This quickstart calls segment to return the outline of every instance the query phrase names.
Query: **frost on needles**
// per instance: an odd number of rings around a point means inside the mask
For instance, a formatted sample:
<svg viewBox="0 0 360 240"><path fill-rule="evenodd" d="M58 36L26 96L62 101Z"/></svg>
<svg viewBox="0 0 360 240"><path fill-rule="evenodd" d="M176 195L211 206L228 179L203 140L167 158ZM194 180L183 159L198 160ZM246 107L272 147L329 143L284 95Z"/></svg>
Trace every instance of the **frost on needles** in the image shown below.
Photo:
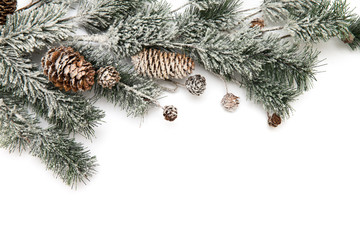
<svg viewBox="0 0 360 240"><path fill-rule="evenodd" d="M95 160L81 144L75 142L68 134L79 133L85 136L89 137L94 135L94 127L99 124L104 115L102 111L94 107L92 102L80 95L67 94L54 88L40 71L38 65L30 61L31 53L43 49L51 44L67 39L73 31L69 22L63 21L69 9L67 4L48 4L16 12L13 16L8 16L6 24L0 28L0 100L1 104L0 125L1 146L13 150L26 150L43 160L47 167L68 184L74 186L80 181L86 180L94 172ZM45 129L38 124L40 116L49 122L50 127Z"/></svg>
<svg viewBox="0 0 360 240"><path fill-rule="evenodd" d="M299 96L311 88L321 63L315 43L336 37L355 50L360 47L360 21L345 0L265 0L257 7L244 9L241 0L191 0L176 10L168 2L159 0L79 0L73 1L39 0L7 17L6 25L0 27L0 145L11 150L26 150L43 161L47 167L68 184L73 186L88 179L95 171L96 161L83 146L69 136L78 133L90 138L94 134L94 130L105 114L93 105L96 100L103 98L125 110L129 116L142 117L153 107L163 108L165 119L176 119L178 110L173 106L162 107L158 101L165 88L159 80L140 75L129 61L141 52L148 53L150 49L169 54L145 56L142 62L150 64L146 69L156 66L171 72L175 66L163 66L173 56L183 54L225 82L228 92L228 82L244 88L249 99L263 106L266 112L278 121L271 126L277 126L283 118L289 117L293 110L291 104ZM92 64L95 70L108 67L120 79L111 89L95 84L91 100L80 94L66 93L53 86L32 59L34 53L41 53L61 44L70 47ZM85 29L88 34L76 36L75 31L80 28ZM46 120L49 125L46 129L38 124L41 118ZM78 10L74 15L68 15L71 5ZM251 25L252 20L265 23L258 25ZM235 95L233 104L239 105ZM185 84L173 82L177 87Z"/></svg>

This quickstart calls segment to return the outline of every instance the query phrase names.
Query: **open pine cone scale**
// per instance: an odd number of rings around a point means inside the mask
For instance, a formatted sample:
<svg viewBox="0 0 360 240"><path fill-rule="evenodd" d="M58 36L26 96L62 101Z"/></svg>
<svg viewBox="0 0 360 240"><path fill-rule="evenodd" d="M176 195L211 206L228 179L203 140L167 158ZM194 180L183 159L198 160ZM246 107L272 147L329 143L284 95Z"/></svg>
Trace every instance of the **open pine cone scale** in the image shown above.
<svg viewBox="0 0 360 240"><path fill-rule="evenodd" d="M44 69L44 74L48 76L50 81L57 87L61 89L61 90L77 92L78 91L86 91L91 89L94 84L95 70L91 63L87 62L84 58L79 52L75 52L72 48L68 47L58 47L50 50L42 60L42 65Z"/></svg>

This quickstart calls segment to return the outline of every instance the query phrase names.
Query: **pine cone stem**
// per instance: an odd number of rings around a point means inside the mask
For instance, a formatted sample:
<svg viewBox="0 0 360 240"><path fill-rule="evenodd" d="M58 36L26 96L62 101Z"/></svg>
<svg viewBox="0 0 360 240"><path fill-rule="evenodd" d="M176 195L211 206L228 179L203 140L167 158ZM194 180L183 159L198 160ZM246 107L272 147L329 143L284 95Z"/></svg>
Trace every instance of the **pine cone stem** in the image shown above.
<svg viewBox="0 0 360 240"><path fill-rule="evenodd" d="M252 8L241 10L236 11L236 13L242 13L251 11L256 10L260 9L258 8L260 7L254 7Z"/></svg>
<svg viewBox="0 0 360 240"><path fill-rule="evenodd" d="M285 28L282 26L278 27L277 27L266 29L260 31L263 33L270 32L283 30Z"/></svg>

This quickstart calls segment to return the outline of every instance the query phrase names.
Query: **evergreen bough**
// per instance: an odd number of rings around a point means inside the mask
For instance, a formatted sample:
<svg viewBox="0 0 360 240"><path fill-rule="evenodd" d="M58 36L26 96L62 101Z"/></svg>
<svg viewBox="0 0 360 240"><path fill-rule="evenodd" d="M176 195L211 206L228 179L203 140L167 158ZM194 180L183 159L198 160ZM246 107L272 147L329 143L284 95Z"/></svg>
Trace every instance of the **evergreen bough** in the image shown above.
<svg viewBox="0 0 360 240"><path fill-rule="evenodd" d="M291 103L300 95L312 87L318 67L320 66L319 53L312 44L337 37L354 49L360 48L360 21L358 16L353 13L345 0L264 0L260 6L250 9L243 9L241 0L191 0L178 9L172 10L168 2L153 0L78 0L74 1L40 0L8 17L6 24L0 28L0 144L11 151L18 150L26 150L43 160L47 167L69 185L74 186L79 182L85 182L95 171L96 161L83 146L75 141L70 135L77 133L90 137L94 135L94 130L105 114L93 105L94 101L103 98L125 110L130 116L143 117L152 106L159 106L157 101L164 88L158 85L154 80L137 74L129 62L130 58L146 48L150 48L185 54L194 59L197 63L223 80L234 83L246 89L248 98L262 105L268 113L286 117L290 117L292 110ZM60 43L72 47L81 54L97 69L108 66L114 67L122 79L111 89L105 89L96 84L93 92L94 96L91 100L80 94L71 94L60 91L52 86L39 69L38 63L31 61L32 55ZM250 27L250 21L258 17L262 18L274 28ZM77 28L84 28L89 34L80 36L73 34ZM77 7L77 13L73 16L68 15L70 5ZM41 117L49 123L48 128L41 127L39 123Z"/></svg>

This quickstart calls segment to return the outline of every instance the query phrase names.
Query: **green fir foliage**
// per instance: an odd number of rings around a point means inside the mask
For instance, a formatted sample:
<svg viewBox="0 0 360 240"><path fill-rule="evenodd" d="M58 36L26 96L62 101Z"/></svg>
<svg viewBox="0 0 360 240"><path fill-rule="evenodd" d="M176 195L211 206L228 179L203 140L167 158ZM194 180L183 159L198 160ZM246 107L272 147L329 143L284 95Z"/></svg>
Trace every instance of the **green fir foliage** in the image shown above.
<svg viewBox="0 0 360 240"><path fill-rule="evenodd" d="M138 75L129 62L130 58L146 48L153 48L185 54L191 57L206 69L223 79L234 82L246 89L248 98L262 105L268 113L276 113L283 117L289 117L292 111L291 103L301 94L311 88L319 63L319 53L311 44L337 37L348 43L352 49L360 48L360 19L353 14L345 0L264 0L260 7L244 11L240 8L243 2L239 0L191 0L183 6L184 12L171 11L171 7L166 1L146 0L78 0L74 1L42 0L29 8L18 12L8 18L6 25L0 28L0 145L10 150L26 150L43 160L47 167L68 184L74 186L79 182L84 182L95 172L96 161L83 146L69 137L69 133L79 133L89 137L94 135L94 129L99 123L104 115L102 111L93 106L93 102L78 94L65 93L53 87L35 63L31 61L31 53L51 48L55 44L62 42L72 46L97 68L112 66L121 74L121 81L110 90L96 85L94 89L94 99L104 98L123 109L131 116L144 116L153 105L161 106L157 102L162 90L153 80ZM260 14L267 22L278 26L268 29L250 28L250 20ZM73 21L92 34L81 36L71 36L75 30ZM78 6L78 13L74 16L68 16L70 5ZM49 128L41 128L39 122L40 117L48 121ZM287 35L278 35L277 30L285 31Z"/></svg>
<svg viewBox="0 0 360 240"><path fill-rule="evenodd" d="M161 94L161 88L153 81L138 75L128 63L119 61L119 57L113 54L110 49L105 48L102 46L96 46L88 44L84 44L81 42L73 43L73 47L93 63L96 68L98 68L105 66L113 66L120 73L121 81L116 86L111 89L105 89L98 85L95 86L95 98L99 98L103 97L115 105L126 111L129 116L138 117L143 117L155 103L150 100L156 100Z"/></svg>
<svg viewBox="0 0 360 240"><path fill-rule="evenodd" d="M288 20L289 17L294 14L303 14L307 12L311 8L319 3L319 0L268 0L264 0L263 4L260 7L261 10L264 18L269 21L274 22Z"/></svg>
<svg viewBox="0 0 360 240"><path fill-rule="evenodd" d="M69 137L69 133L79 133L87 137L94 136L94 127L99 124L104 115L102 111L93 106L92 102L79 95L64 93L54 88L40 71L38 66L30 61L30 54L36 50L40 51L51 44L67 39L72 32L72 28L65 16L68 12L70 5L57 2L56 4L43 2L43 4L36 4L27 9L22 10L7 18L6 26L0 27L0 124L1 146L13 151L17 149L21 151L26 150L43 161L49 169L69 185L75 186L80 182L86 181L94 172L95 160L83 146ZM46 119L50 127L42 128L39 124L39 118Z"/></svg>
<svg viewBox="0 0 360 240"><path fill-rule="evenodd" d="M334 37L340 37L345 36L349 34L348 28L350 24L352 14L349 10L349 7L346 1L338 0L339 1L322 0L317 4L313 4L311 8L308 11L291 15L290 20L286 27L286 29L293 33L296 37L309 42L313 42L326 41Z"/></svg>
<svg viewBox="0 0 360 240"><path fill-rule="evenodd" d="M140 9L148 2L152 2L154 0L90 0L80 0L79 5L78 13L76 17L78 23L86 29L91 32L98 32L106 29L113 23L115 19L122 19L132 15L136 13Z"/></svg>
<svg viewBox="0 0 360 240"><path fill-rule="evenodd" d="M208 3L204 1L193 1L196 2L201 2L201 4L194 4L186 9L182 14L177 15L176 19L178 28L178 32L177 37L184 40L184 41L191 42L192 39L201 39L206 33L210 29L222 31L229 31L235 28L238 24L239 15L237 11L240 7L241 3L240 1L228 0L219 0Z"/></svg>
<svg viewBox="0 0 360 240"><path fill-rule="evenodd" d="M283 117L288 117L292 112L292 108L290 104L299 96L299 91L296 89L283 84L266 79L259 78L253 81L249 81L244 84L247 90L247 95L248 99L258 103L263 106L266 111L270 113L276 113Z"/></svg>
<svg viewBox="0 0 360 240"><path fill-rule="evenodd" d="M75 188L79 182L85 182L94 174L96 165L95 160L83 146L75 141L66 134L59 132L56 128L52 127L46 129L40 128L38 119L33 115L28 113L23 106L24 102L18 98L14 98L11 92L6 92L0 86L0 146L7 149L11 152L17 150L21 152L28 151L34 156L40 158L47 168L53 172L55 176L60 178L67 184Z"/></svg>
<svg viewBox="0 0 360 240"><path fill-rule="evenodd" d="M49 44L66 39L72 31L71 30L71 26L66 22L62 22L63 18L68 12L68 5L64 4L47 4L30 11L27 10L18 12L11 16L8 16L8 20L5 26L1 29L0 42L0 46L8 46L20 53L30 53L37 49L45 48Z"/></svg>
<svg viewBox="0 0 360 240"><path fill-rule="evenodd" d="M93 106L90 101L79 95L69 94L64 93L52 87L42 73L27 59L23 57L19 57L13 49L5 47L0 47L0 86L12 92L14 96L25 98L27 103L33 106L35 111L47 120L61 129L61 131L80 133L85 136L89 137L94 135L94 127L97 126L104 115L102 111Z"/></svg>

